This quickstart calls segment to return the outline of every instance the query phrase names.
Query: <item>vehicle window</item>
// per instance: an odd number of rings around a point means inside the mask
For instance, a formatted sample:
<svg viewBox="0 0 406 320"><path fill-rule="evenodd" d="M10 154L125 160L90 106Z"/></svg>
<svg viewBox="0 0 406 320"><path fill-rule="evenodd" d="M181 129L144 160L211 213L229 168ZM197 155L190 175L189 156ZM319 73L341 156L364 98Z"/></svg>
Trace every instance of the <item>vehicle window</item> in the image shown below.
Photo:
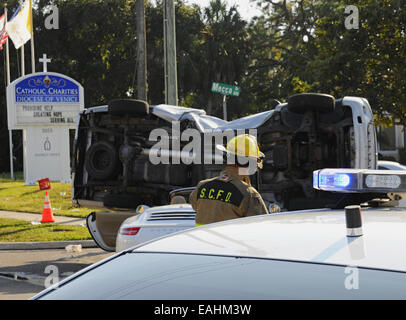
<svg viewBox="0 0 406 320"><path fill-rule="evenodd" d="M397 150L396 149L396 130L394 126L392 126L384 129L380 128L377 135L378 143L379 141L380 150L387 151Z"/></svg>
<svg viewBox="0 0 406 320"><path fill-rule="evenodd" d="M352 270L342 266L262 259L186 254L156 253L145 253L139 252L125 254L95 268L42 297L44 299L132 299L136 300L177 299L185 300L192 299L200 300L215 299L356 299L406 299L406 273L366 269L361 268Z"/></svg>

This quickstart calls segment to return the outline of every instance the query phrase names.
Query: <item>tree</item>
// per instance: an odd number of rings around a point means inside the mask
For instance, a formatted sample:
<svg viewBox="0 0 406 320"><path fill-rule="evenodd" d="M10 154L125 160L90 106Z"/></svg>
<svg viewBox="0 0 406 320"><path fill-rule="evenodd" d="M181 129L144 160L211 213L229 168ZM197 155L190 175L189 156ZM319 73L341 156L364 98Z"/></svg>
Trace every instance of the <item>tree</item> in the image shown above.
<svg viewBox="0 0 406 320"><path fill-rule="evenodd" d="M244 75L248 61L249 45L247 29L247 23L243 20L238 12L237 7L233 6L228 9L225 2L219 0L215 0L210 2L209 6L203 10L202 15L204 26L199 36L199 41L194 49L194 60L199 69L199 86L196 91L197 96L196 100L206 104L208 114L221 116L221 96L214 94L210 92L212 82L218 82L239 85Z"/></svg>
<svg viewBox="0 0 406 320"><path fill-rule="evenodd" d="M37 56L46 53L52 60L48 67L49 71L64 73L80 82L85 87L85 106L105 105L110 99L136 97L136 27L135 10L136 0L38 0L34 9L35 44ZM204 26L198 5L190 6L178 0L176 5L179 96L182 102L191 106L198 106L192 97L196 95L201 82L202 67L198 64L200 52L198 48L198 39ZM164 103L163 55L162 34L163 27L162 1L158 1L156 5L146 1L146 9L149 94L148 100L152 104ZM0 94L1 103L0 120L0 142L8 146L5 89ZM57 5L59 13L59 29L47 29L43 23L49 14L45 9L51 4ZM19 60L14 57L19 53L11 48L11 72L13 80L19 77ZM8 153L0 153L0 169L8 170ZM17 8L18 4L17 0L9 0L9 17ZM20 165L17 169L22 169L22 148L14 151ZM21 145L21 134L16 132L15 146ZM30 52L26 49L26 66L30 65ZM37 72L42 66L37 65Z"/></svg>
<svg viewBox="0 0 406 320"><path fill-rule="evenodd" d="M55 5L59 8L60 16L60 30L47 30L42 23L36 23L36 47L47 53L52 58L52 62L49 66L49 71L61 72L71 76L80 82L85 87L85 98L86 106L104 104L109 100L116 98L124 98L132 86L132 77L136 59L136 41L135 0L107 0L103 1L93 0L54 0ZM45 8L51 1L45 0L40 0L37 21L43 21L47 14L40 8Z"/></svg>
<svg viewBox="0 0 406 320"><path fill-rule="evenodd" d="M310 72L303 67L311 58L311 47L305 45L305 41L310 38L315 18L313 7L313 1L308 0L294 1L257 1L265 15L253 20L248 31L252 38L253 48L250 58L251 63L248 69L247 80L251 89L255 110L258 111L269 108L270 101L274 99L283 100L293 93L307 91L309 87L304 80Z"/></svg>
<svg viewBox="0 0 406 320"><path fill-rule="evenodd" d="M176 23L176 35L178 79L178 93L180 104L185 106L186 100L191 101L187 98L192 95L199 83L199 73L195 57L196 52L195 49L198 37L203 26L203 22L201 21L199 7L196 5L190 6L181 1L177 1L175 5ZM164 103L164 66L163 59L164 55L163 48L163 1L157 1L156 6L151 5L146 7L147 25L147 41L148 63L149 95L150 102L155 104ZM194 103L188 105L190 106Z"/></svg>
<svg viewBox="0 0 406 320"><path fill-rule="evenodd" d="M85 87L85 107L104 104L115 98L125 98L131 90L136 51L135 40L135 0L106 0L102 1L94 0L39 0L34 11L35 44L37 56L46 53L53 60L48 66L49 71L64 73L80 82ZM50 4L56 5L59 10L59 29L46 29L44 22L48 14L45 9ZM8 140L5 113L5 96L1 91L2 110L0 114L2 125L0 132L0 141L5 144ZM18 78L18 60L14 58L16 52L12 46L10 51L12 63L11 73L13 79ZM8 152L1 154L0 164L1 168L8 170ZM14 12L17 7L17 1L10 1L9 6L10 11ZM22 158L22 153L15 149L15 155L19 154L18 162L21 170ZM30 66L30 57L29 50L26 50L26 66ZM15 146L21 144L21 136L15 140ZM41 66L37 65L37 71L41 71Z"/></svg>
<svg viewBox="0 0 406 320"><path fill-rule="evenodd" d="M271 66L262 71L259 67L256 71L259 75L253 79L254 88L261 77L284 88L285 97L301 90L329 93L338 97L353 95L365 97L369 100L374 111L381 117L386 111L396 116L405 124L406 101L405 97L406 77L406 63L404 57L406 53L406 34L405 30L406 20L406 3L400 0L332 1L309 0L275 1L257 1L266 8L262 24L270 27L268 42L277 53L273 55L259 50L255 54ZM344 23L347 16L344 9L349 5L357 5L360 16L359 29L346 29ZM277 83L280 77L285 79L284 83Z"/></svg>

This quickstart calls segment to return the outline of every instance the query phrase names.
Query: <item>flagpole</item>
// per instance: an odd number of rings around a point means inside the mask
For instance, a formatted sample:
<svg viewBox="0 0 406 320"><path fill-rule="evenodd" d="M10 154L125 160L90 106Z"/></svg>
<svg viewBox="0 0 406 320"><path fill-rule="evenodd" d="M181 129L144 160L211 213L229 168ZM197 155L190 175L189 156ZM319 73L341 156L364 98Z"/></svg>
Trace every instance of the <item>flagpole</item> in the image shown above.
<svg viewBox="0 0 406 320"><path fill-rule="evenodd" d="M35 63L35 58L34 41L34 32L33 17L32 0L30 0L31 12L31 22L30 20L31 26L31 59L32 69L32 73L34 73L36 72Z"/></svg>
<svg viewBox="0 0 406 320"><path fill-rule="evenodd" d="M9 140L10 160L10 175L11 179L15 180L14 172L13 159L13 146L12 133L12 129L9 129ZM10 70L9 49L9 40L7 37L6 44L6 60L7 78L6 97L7 95L7 88L10 84ZM4 9L6 22L6 24L8 20L7 9L6 5Z"/></svg>
<svg viewBox="0 0 406 320"><path fill-rule="evenodd" d="M24 51L25 53L24 49L25 45L23 44L21 48L21 72L22 72L21 76L24 76L25 74L25 56Z"/></svg>
<svg viewBox="0 0 406 320"><path fill-rule="evenodd" d="M9 40L7 37L6 44L6 58L7 76L7 87L10 83L10 68L9 51ZM6 24L8 19L7 14L7 7L5 7L5 10Z"/></svg>

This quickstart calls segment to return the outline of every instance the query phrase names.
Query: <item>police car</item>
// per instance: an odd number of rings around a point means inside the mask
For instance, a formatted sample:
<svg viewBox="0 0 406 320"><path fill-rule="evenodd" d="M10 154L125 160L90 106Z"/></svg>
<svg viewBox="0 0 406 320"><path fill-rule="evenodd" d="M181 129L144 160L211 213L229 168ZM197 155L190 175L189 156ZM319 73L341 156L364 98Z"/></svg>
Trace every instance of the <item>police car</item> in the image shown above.
<svg viewBox="0 0 406 320"><path fill-rule="evenodd" d="M396 202L403 197L406 190L406 175L404 171L351 169L324 169L313 172L313 185L314 189L355 195L353 205L338 209L327 208L295 211L237 219L207 225L176 233L120 252L75 274L38 294L32 299L168 299L173 300L256 299L406 299L406 255L400 249L406 246L406 210L396 206Z"/></svg>
<svg viewBox="0 0 406 320"><path fill-rule="evenodd" d="M95 212L90 214L87 218L87 222L88 228L93 238L99 247L106 251L121 251L142 243L148 241L176 232L192 228L195 226L195 212L190 204L186 203L190 193L194 188L184 188L175 190L170 193L169 205L153 207L149 207L146 205L140 205L137 209L135 215L133 211L125 212ZM406 170L406 167L396 162L378 160L378 168L382 170ZM406 207L406 199L398 199L400 207ZM274 213L276 208L271 202L268 206L269 212ZM340 192L342 199L350 195ZM357 199L353 200L351 196L347 203L351 205L351 201L358 201Z"/></svg>

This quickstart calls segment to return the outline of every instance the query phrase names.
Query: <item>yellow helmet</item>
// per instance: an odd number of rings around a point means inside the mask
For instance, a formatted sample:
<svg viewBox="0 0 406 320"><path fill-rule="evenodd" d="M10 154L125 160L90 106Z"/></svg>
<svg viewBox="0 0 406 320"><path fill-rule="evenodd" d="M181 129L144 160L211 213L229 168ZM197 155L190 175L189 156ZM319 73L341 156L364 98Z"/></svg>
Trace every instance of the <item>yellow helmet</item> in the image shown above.
<svg viewBox="0 0 406 320"><path fill-rule="evenodd" d="M256 159L260 168L262 168L262 160L265 156L259 149L257 141L255 137L251 135L247 134L243 134L235 137L230 140L227 144L226 149L224 146L218 145L217 148L222 151L228 154L232 154L241 157L252 158Z"/></svg>

